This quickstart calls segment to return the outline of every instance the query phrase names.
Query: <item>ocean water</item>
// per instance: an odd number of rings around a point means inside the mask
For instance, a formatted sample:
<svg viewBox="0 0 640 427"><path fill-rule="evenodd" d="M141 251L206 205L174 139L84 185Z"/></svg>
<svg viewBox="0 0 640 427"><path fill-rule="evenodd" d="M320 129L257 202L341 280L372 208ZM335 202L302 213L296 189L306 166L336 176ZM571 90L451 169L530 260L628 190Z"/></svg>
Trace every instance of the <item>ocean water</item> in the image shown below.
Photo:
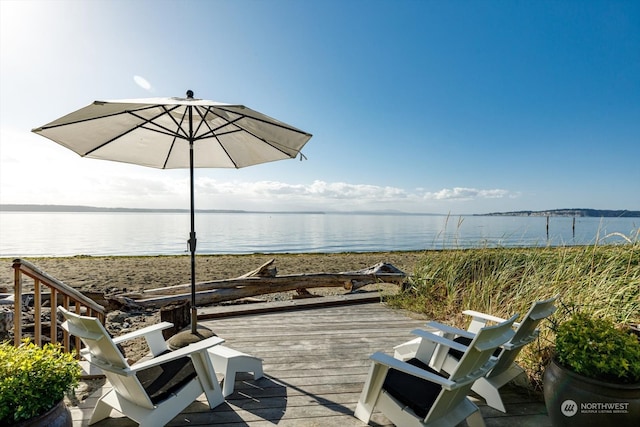
<svg viewBox="0 0 640 427"><path fill-rule="evenodd" d="M575 230L572 217L550 217L548 236L546 217L450 216L424 215L249 213L197 213L196 218L197 254L295 253L316 252L322 253L423 250L484 247L524 247L621 243L628 239L637 240L640 218L575 218ZM68 256L83 255L171 255L188 253L187 239L189 234L190 222L188 213L58 213L0 212L0 257Z"/></svg>

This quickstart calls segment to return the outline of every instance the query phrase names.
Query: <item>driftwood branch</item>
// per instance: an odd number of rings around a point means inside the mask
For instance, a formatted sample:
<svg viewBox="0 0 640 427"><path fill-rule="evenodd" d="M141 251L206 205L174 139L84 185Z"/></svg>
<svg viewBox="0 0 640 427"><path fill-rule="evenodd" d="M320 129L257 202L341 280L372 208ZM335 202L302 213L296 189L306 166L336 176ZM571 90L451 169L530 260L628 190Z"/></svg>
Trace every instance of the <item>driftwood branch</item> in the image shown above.
<svg viewBox="0 0 640 427"><path fill-rule="evenodd" d="M280 276L276 276L276 271L272 259L255 270L237 278L209 281L196 284L196 304L205 305L265 294L312 288L329 287L343 287L351 292L369 284L382 282L400 284L404 281L406 274L389 264L380 263L366 269L352 272L332 273L308 273ZM119 302L129 306L160 307L167 304L188 301L190 297L190 284L146 290L140 293L132 293L113 296Z"/></svg>
<svg viewBox="0 0 640 427"><path fill-rule="evenodd" d="M277 274L277 270L275 267L271 268L276 259L271 259L256 269L241 276L238 278L253 277L275 277Z"/></svg>

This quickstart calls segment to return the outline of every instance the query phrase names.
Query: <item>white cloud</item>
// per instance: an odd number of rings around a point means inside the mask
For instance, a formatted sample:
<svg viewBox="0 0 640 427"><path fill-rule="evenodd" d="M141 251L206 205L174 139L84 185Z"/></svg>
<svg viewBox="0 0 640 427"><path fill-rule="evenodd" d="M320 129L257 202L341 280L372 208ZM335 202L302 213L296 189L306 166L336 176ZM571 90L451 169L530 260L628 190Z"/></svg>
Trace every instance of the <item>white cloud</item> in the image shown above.
<svg viewBox="0 0 640 427"><path fill-rule="evenodd" d="M451 189L442 189L436 192L425 192L423 197L427 200L460 200L487 199L491 199L509 197L515 196L507 190L501 189L479 189L471 188L455 187Z"/></svg>
<svg viewBox="0 0 640 427"><path fill-rule="evenodd" d="M426 212L437 203L438 208L442 206L441 202L454 201L470 201L486 199L496 199L510 197L518 197L518 194L502 189L482 189L462 188L442 189L436 192L427 192L421 188L412 192L398 187L369 185L370 184L353 184L342 182L328 182L317 180L309 184L291 184L274 181L236 182L221 182L206 177L196 181L196 198L216 196L220 199L233 200L237 203L242 201L283 209L294 206L299 209L324 209L339 210L362 209L397 209L418 212Z"/></svg>

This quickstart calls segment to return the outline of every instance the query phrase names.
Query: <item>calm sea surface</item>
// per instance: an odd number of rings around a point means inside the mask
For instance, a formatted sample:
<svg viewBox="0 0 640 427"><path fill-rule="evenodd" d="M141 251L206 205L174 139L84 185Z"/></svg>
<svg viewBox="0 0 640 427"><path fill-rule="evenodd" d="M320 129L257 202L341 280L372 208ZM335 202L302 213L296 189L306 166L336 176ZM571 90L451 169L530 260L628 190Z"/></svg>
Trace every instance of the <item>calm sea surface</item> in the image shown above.
<svg viewBox="0 0 640 427"><path fill-rule="evenodd" d="M624 242L620 234L637 241L640 218L575 218L575 234L572 218L550 217L548 238L545 217L436 216L428 215L301 214L259 213L197 213L196 218L197 254L293 253L318 252L322 253L445 249L478 247L553 246ZM42 213L0 212L0 257L13 257L95 255L167 255L188 253L189 213Z"/></svg>

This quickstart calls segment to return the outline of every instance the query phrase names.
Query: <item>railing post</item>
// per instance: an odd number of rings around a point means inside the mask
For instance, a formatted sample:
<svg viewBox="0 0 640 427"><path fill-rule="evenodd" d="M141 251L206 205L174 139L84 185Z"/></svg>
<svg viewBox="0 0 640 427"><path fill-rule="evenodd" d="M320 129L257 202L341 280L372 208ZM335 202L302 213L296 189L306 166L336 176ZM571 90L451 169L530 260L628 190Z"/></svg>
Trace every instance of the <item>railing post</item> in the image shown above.
<svg viewBox="0 0 640 427"><path fill-rule="evenodd" d="M22 281L21 272L19 266L14 261L14 331L14 345L19 346L21 342L22 334L22 326L21 322L22 317L21 313L22 309L22 288L21 279Z"/></svg>
<svg viewBox="0 0 640 427"><path fill-rule="evenodd" d="M80 337L76 336L74 336L75 342L74 340L75 351L77 356L79 356L79 352L81 344L81 342ZM81 315L81 305L80 303L76 301L75 304L75 312L77 315Z"/></svg>
<svg viewBox="0 0 640 427"><path fill-rule="evenodd" d="M51 312L50 316L51 318L50 327L50 331L51 343L57 343L57 296L58 292L55 288L51 288L51 304L50 302Z"/></svg>
<svg viewBox="0 0 640 427"><path fill-rule="evenodd" d="M70 352L70 340L69 333L65 331L64 330L63 337L63 346L65 350L66 353ZM68 311L69 309L69 296L67 295L63 295L63 308Z"/></svg>
<svg viewBox="0 0 640 427"><path fill-rule="evenodd" d="M34 279L34 308L35 312L34 317L34 340L37 346L41 346L42 342L41 325L41 284L39 279Z"/></svg>

